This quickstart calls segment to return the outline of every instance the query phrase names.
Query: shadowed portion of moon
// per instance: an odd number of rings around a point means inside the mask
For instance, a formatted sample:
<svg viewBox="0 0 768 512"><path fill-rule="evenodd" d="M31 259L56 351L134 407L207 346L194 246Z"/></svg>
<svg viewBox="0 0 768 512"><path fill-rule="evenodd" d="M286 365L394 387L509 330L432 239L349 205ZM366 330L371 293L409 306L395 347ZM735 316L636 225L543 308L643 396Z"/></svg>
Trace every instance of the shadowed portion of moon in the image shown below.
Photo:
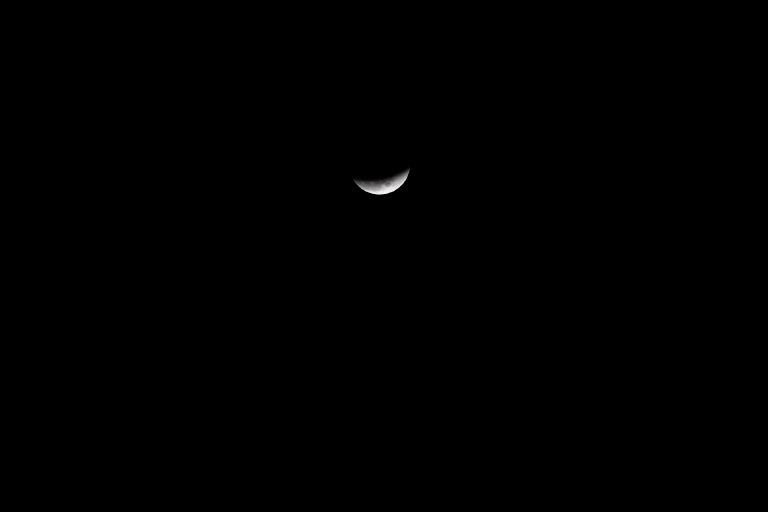
<svg viewBox="0 0 768 512"><path fill-rule="evenodd" d="M376 180L372 179L357 179L353 181L363 190L372 194L381 195L393 192L402 186L409 174L410 168L402 172L386 178Z"/></svg>

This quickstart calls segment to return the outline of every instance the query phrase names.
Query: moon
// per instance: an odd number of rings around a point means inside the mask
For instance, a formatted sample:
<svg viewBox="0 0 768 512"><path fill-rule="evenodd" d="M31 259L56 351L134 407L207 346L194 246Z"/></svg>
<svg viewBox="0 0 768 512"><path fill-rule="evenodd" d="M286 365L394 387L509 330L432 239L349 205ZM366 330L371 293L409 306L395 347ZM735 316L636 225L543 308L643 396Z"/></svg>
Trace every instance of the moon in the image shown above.
<svg viewBox="0 0 768 512"><path fill-rule="evenodd" d="M409 174L410 168L409 168L404 171L388 178L377 180L355 180L355 182L362 190L375 195L386 195L399 189L406 180Z"/></svg>

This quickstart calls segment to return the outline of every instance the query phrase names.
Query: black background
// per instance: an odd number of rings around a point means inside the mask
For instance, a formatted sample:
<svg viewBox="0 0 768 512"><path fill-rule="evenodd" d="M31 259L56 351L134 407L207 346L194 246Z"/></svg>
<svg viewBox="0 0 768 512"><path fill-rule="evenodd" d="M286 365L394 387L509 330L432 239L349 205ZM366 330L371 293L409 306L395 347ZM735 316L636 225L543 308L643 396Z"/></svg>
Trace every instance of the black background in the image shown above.
<svg viewBox="0 0 768 512"><path fill-rule="evenodd" d="M336 445L392 447L397 432L412 445L431 447L438 461L454 458L455 439L487 440L492 425L510 438L504 415L546 437L532 449L562 438L561 425L593 426L585 400L606 393L594 406L612 412L626 400L620 383L663 330L647 320L658 308L655 298L670 287L657 287L653 264L669 255L643 245L635 223L654 206L635 202L635 183L650 179L629 137L642 144L655 136L653 123L628 133L614 119L635 117L626 107L637 98L621 90L622 77L609 57L590 65L594 52L578 49L584 31L567 16L549 12L537 19L500 17L474 25L461 14L449 22L436 12L421 19L411 12L362 14L336 31L327 21L334 13L292 13L279 20L261 13L196 13L188 6L179 11L145 14L110 46L101 36L83 43L102 54L76 65L84 50L66 53L53 77L69 110L51 115L60 123L45 128L70 135L56 152L56 178L41 177L62 207L44 219L51 233L30 233L49 244L38 258L44 286L28 288L61 313L38 315L32 323L94 343L57 343L57 350L105 376L73 371L89 388L114 393L107 380L117 379L141 411L154 406L148 430L153 432L161 416L179 417L179 431L216 422L226 429L239 425L261 444L286 436L296 452L320 445L334 461ZM351 178L362 169L409 166L410 177L397 192L379 197L362 192ZM102 401L122 408L123 400L113 394ZM646 385L645 367L634 386ZM167 438L179 439L172 425ZM63 367L57 352L52 365ZM478 451L496 453L495 445Z"/></svg>
<svg viewBox="0 0 768 512"><path fill-rule="evenodd" d="M612 276L638 248L624 235L632 230L630 179L638 161L614 120L624 103L613 59L572 45L585 39L551 16L477 25L474 30L407 10L365 16L334 31L311 14L264 19L256 31L250 16L201 12L194 22L181 22L177 12L157 16L124 46L94 45L105 52L85 94L97 104L93 117L77 117L87 128L88 168L96 171L81 182L100 207L83 213L98 227L101 262L129 286L124 299L166 325L169 332L187 330L194 338L235 337L237 333L302 340L305 355L320 337L333 339L329 354L349 354L352 346L374 352L434 358L436 343L442 355L475 351L469 340L486 340L480 353L511 348L498 340L511 330L512 336L549 336L595 320L606 330L617 284ZM357 172L391 166L411 168L409 178L399 191L381 197L363 193L352 179ZM76 74L70 67L59 79Z"/></svg>

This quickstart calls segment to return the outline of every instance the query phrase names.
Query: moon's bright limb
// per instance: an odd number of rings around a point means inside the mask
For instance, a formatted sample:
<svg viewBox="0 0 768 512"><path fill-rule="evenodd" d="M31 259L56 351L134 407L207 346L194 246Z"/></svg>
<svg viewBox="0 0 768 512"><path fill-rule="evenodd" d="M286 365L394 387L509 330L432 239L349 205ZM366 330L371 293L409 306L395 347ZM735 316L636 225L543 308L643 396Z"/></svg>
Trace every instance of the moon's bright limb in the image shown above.
<svg viewBox="0 0 768 512"><path fill-rule="evenodd" d="M393 192L402 186L409 174L410 168L401 173L385 179L373 181L355 180L355 182L362 190L375 195L383 195Z"/></svg>

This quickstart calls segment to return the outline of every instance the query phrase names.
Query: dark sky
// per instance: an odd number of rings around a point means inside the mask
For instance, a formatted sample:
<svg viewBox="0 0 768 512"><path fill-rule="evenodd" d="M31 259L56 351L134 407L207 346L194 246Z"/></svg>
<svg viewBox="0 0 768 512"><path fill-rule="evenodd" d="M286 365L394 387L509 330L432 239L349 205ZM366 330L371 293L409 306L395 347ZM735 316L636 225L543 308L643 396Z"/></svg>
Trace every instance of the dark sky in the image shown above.
<svg viewBox="0 0 768 512"><path fill-rule="evenodd" d="M461 323L461 307L498 307L510 296L516 307L531 294L547 295L567 268L587 268L608 253L603 249L621 229L614 214L599 207L607 201L622 204L624 189L606 188L626 166L615 156L620 132L601 119L588 85L601 82L576 66L549 66L545 53L564 55L552 37L544 50L535 32L513 31L517 46L496 43L508 30L484 30L475 48L465 43L455 25L444 25L449 37L418 37L415 26L381 23L377 35L358 25L359 38L312 37L250 40L251 28L240 32L244 39L206 55L195 50L186 65L174 57L172 70L163 59L131 92L120 150L109 153L127 162L122 190L127 202L124 214L151 249L232 290L231 298L247 292L299 305L303 299L321 307L359 308L372 316L378 307L405 303ZM374 196L361 192L352 179L360 173L377 173L396 168L411 168L406 184L392 195ZM588 270L569 274L581 280Z"/></svg>
<svg viewBox="0 0 768 512"><path fill-rule="evenodd" d="M248 393L246 404L293 386L318 393L318 404L345 393L322 391L332 379L351 398L344 408L355 416L363 404L380 409L365 385L368 380L388 392L397 387L422 410L443 394L450 410L469 383L485 387L465 396L470 403L504 388L491 381L529 371L537 377L520 387L524 396L567 366L582 371L574 355L597 360L594 338L606 333L612 351L627 338L612 322L631 334L666 291L663 284L642 295L653 279L653 262L667 262L667 249L649 250L635 234L629 215L652 215L655 204L631 202L634 185L652 178L621 145L632 136L641 150L663 120L635 135L616 126L615 119L639 119L623 110L643 94L611 95L620 85L612 60L600 63L607 77L580 66L596 53L574 51L575 44L546 12L537 27L524 17L482 13L473 31L462 7L455 20L441 20L449 6L425 14L422 25L411 23L411 6L387 19L386 4L348 21L346 10L333 20L356 34L351 37L302 8L278 18L226 11L218 24L205 5L195 22L180 21L175 10L155 29L161 41L129 24L124 40L130 42L128 62L97 38L87 46L104 49L105 56L88 63L93 80L68 72L49 81L76 85L97 114L80 113L80 102L67 100L78 112L60 122L74 140L57 159L51 191L65 203L44 222L58 225L62 237L43 252L45 269L57 264L74 285L59 292L69 304L78 293L120 317L98 332L100 352L117 335L148 348L136 369L165 351L168 376L183 367L209 384L217 371L229 379L238 365L246 382L256 375L267 385L230 386ZM356 175L410 167L409 179L396 193L376 197L362 192L352 180ZM103 323L101 311L77 307L86 324ZM420 395L404 376L409 374L426 385ZM185 389L186 379L172 379L176 394ZM180 356L198 356L199 364L186 364ZM540 352L539 368L525 352ZM83 286L81 275L91 276L96 286ZM105 62L116 66L115 75L104 74ZM561 26L582 27L566 16ZM77 190L73 195L59 194L66 186ZM144 376L131 367L131 381ZM622 319L639 311L638 322ZM149 12L141 20L161 20ZM298 402L283 400L288 410Z"/></svg>

